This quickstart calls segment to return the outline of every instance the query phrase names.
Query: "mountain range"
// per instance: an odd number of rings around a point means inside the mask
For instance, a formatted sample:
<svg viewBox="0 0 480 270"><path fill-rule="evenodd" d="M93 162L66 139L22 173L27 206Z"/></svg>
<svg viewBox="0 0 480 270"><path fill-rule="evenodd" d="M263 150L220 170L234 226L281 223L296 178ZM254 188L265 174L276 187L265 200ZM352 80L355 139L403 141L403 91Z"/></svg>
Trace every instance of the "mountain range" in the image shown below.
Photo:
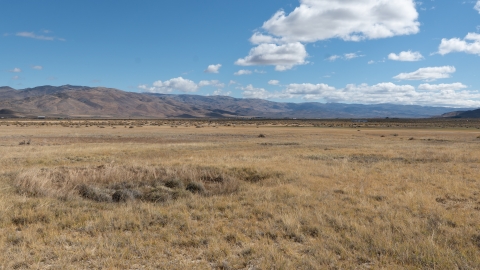
<svg viewBox="0 0 480 270"><path fill-rule="evenodd" d="M54 117L116 118L221 118L244 117L279 118L380 118L388 117L395 118L425 118L439 116L451 117L447 114L454 112L451 116L455 117L468 109L411 105L377 104L373 105L311 102L303 103L289 103L275 102L259 99L251 99L235 98L227 96L208 96L126 92L121 90L111 88L64 85L60 86L50 86L49 85L16 90L10 87L0 87L0 117L35 117L39 116Z"/></svg>

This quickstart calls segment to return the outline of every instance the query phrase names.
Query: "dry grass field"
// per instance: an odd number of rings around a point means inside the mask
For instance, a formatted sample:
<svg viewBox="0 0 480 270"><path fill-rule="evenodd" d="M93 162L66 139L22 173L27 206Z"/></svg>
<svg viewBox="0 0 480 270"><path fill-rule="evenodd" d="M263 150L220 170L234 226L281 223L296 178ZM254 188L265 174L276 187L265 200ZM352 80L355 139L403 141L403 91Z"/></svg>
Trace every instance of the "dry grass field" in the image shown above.
<svg viewBox="0 0 480 270"><path fill-rule="evenodd" d="M135 120L95 121L33 121L1 120L0 125L0 269L480 269L480 122L420 122L396 121L373 124L344 121L309 122L305 121L150 121Z"/></svg>

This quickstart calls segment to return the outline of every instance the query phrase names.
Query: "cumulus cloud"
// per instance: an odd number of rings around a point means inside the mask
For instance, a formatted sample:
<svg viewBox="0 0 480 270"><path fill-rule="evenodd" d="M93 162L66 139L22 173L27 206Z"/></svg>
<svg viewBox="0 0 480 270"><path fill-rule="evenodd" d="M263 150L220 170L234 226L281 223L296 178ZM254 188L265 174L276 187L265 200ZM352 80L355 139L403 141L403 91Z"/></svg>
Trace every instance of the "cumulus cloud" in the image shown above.
<svg viewBox="0 0 480 270"><path fill-rule="evenodd" d="M279 81L277 80L271 80L267 82L269 83L267 84L274 85L279 85Z"/></svg>
<svg viewBox="0 0 480 270"><path fill-rule="evenodd" d="M353 59L355 58L362 57L365 55L360 55L356 53L346 53L348 54L344 54L344 58L347 60Z"/></svg>
<svg viewBox="0 0 480 270"><path fill-rule="evenodd" d="M475 4L474 9L476 9L480 14L480 0L478 2L477 0L476 6Z"/></svg>
<svg viewBox="0 0 480 270"><path fill-rule="evenodd" d="M311 99L315 97L316 96L325 96L327 93L335 91L335 88L330 86L326 84L316 84L305 83L301 84L289 84L283 92L291 96L303 95L304 100L305 99Z"/></svg>
<svg viewBox="0 0 480 270"><path fill-rule="evenodd" d="M17 80L21 78L18 76L13 76L12 78L13 80Z"/></svg>
<svg viewBox="0 0 480 270"><path fill-rule="evenodd" d="M421 52L413 52L409 50L410 51L403 51L398 54L398 55L394 53L390 53L388 56L388 59L396 61L419 61L425 58L419 53Z"/></svg>
<svg viewBox="0 0 480 270"><path fill-rule="evenodd" d="M250 42L254 44L260 44L267 43L271 44L273 43L278 44L283 43L281 39L266 35L257 32L255 33L254 33L250 39Z"/></svg>
<svg viewBox="0 0 480 270"><path fill-rule="evenodd" d="M248 70L240 70L236 72L233 74L237 76L244 75L248 75L252 74L252 71Z"/></svg>
<svg viewBox="0 0 480 270"><path fill-rule="evenodd" d="M467 86L461 83L457 82L458 83L446 84L420 84L418 87L419 90L433 91L437 91L442 90L440 91L451 90L459 90L467 88Z"/></svg>
<svg viewBox="0 0 480 270"><path fill-rule="evenodd" d="M358 85L354 84L348 84L342 88L338 88L325 84L315 84L307 83L286 85L284 89L280 92L269 92L262 88L256 88L251 85L241 89L244 91L244 97L263 98L263 99L280 98L288 99L295 98L300 98L306 100L320 100L328 102L356 103L369 104L391 103L409 105L449 106L476 107L480 106L480 92L472 90L465 90L466 86L461 83L445 84L422 84L417 87L410 85L400 85L390 82L384 82L373 85L363 84Z"/></svg>
<svg viewBox="0 0 480 270"><path fill-rule="evenodd" d="M332 62L336 61L338 59L342 57L338 55L334 55L330 56L326 59Z"/></svg>
<svg viewBox="0 0 480 270"><path fill-rule="evenodd" d="M329 57L325 59L332 62L333 62L337 60L338 59L350 60L355 58L362 57L365 55L360 55L356 53L346 53L342 56L338 55L334 55L330 56Z"/></svg>
<svg viewBox="0 0 480 270"><path fill-rule="evenodd" d="M39 65L34 65L36 66L32 66L32 68L38 70L42 70L43 68L43 67Z"/></svg>
<svg viewBox="0 0 480 270"><path fill-rule="evenodd" d="M321 0L300 0L300 6L295 8L291 13L287 14L283 10L279 11L263 24L262 29L251 36L250 42L256 45L245 58L237 60L236 65L275 65L278 72L290 69L294 66L309 63L305 60L308 55L303 44L334 38L338 38L349 41L358 41L368 39L386 38L401 35L415 34L419 32L418 12L417 12L414 0L398 0L394 1L382 0ZM360 56L356 54L345 54L344 59L351 59ZM334 61L341 56L332 56L327 60Z"/></svg>
<svg viewBox="0 0 480 270"><path fill-rule="evenodd" d="M230 91L224 92L223 90L219 89L217 90L216 90L211 94L214 96L229 96L233 93Z"/></svg>
<svg viewBox="0 0 480 270"><path fill-rule="evenodd" d="M200 87L211 86L213 86L221 88L225 87L225 84L220 82L221 81L216 80L212 80L208 81L209 80L203 80L198 83L199 88Z"/></svg>
<svg viewBox="0 0 480 270"><path fill-rule="evenodd" d="M442 55L448 54L454 52L464 52L464 53L480 55L480 34L474 33L468 33L466 37L463 40L458 38L447 39L443 38L439 46L438 53Z"/></svg>
<svg viewBox="0 0 480 270"><path fill-rule="evenodd" d="M306 51L305 46L299 42L289 43L280 45L272 44L261 44L256 47L251 49L247 57L238 59L234 64L242 66L263 65L274 65L276 71L284 71L292 68L297 65L307 64L308 62L305 60L308 55Z"/></svg>
<svg viewBox="0 0 480 270"><path fill-rule="evenodd" d="M262 28L275 37L280 37L287 42L313 42L333 38L340 38L344 40L357 41L365 39L374 39L391 37L399 35L404 35L415 34L419 32L418 14L414 0L398 0L394 1L382 0L359 0L355 1L335 0L300 0L300 6L288 15L282 9L276 13L267 21L263 24Z"/></svg>
<svg viewBox="0 0 480 270"><path fill-rule="evenodd" d="M278 97L276 93L271 93L263 88L258 88L252 87L254 86L250 84L245 87L239 87L239 89L243 91L243 97L248 98L265 99L269 99Z"/></svg>
<svg viewBox="0 0 480 270"><path fill-rule="evenodd" d="M16 68L13 69L9 71L15 73L20 73L22 70L19 68L14 67Z"/></svg>
<svg viewBox="0 0 480 270"><path fill-rule="evenodd" d="M438 79L449 78L450 78L451 74L455 72L456 71L455 67L451 66L443 66L439 67L431 67L421 68L413 72L409 73L402 73L392 78L402 80L418 80L433 81Z"/></svg>
<svg viewBox="0 0 480 270"><path fill-rule="evenodd" d="M54 41L54 40L65 41L65 39L52 36L48 36L36 34L33 32L17 32L15 35L15 36L29 38L41 40Z"/></svg>
<svg viewBox="0 0 480 270"><path fill-rule="evenodd" d="M203 71L206 73L219 73L219 69L220 69L222 65L220 64L217 64L213 65L209 65L206 70Z"/></svg>
<svg viewBox="0 0 480 270"><path fill-rule="evenodd" d="M226 85L217 80L201 80L198 84L191 80L182 78L183 77L178 77L165 81L156 81L150 86L143 84L138 86L138 88L147 92L154 93L170 93L176 91L184 93L196 92L199 88L208 86L212 86L222 88Z"/></svg>

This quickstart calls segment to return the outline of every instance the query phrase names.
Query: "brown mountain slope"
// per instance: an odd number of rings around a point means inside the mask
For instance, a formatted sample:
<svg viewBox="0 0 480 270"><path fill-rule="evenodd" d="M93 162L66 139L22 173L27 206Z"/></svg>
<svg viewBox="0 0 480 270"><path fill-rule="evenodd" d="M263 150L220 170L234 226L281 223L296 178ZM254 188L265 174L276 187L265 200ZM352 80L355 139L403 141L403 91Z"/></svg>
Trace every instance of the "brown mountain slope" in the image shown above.
<svg viewBox="0 0 480 270"><path fill-rule="evenodd" d="M178 95L127 92L111 88L64 85L65 86L43 86L18 90L7 87L0 87L0 109L9 109L19 116L35 117L40 115L50 117L80 117L103 118L177 118L208 117L215 118L244 116L242 117L295 118L379 118L384 117L423 118L441 115L447 112L465 110L461 108L428 107L411 105L378 104L372 105L329 103L283 103L257 99L245 99L222 96Z"/></svg>
<svg viewBox="0 0 480 270"><path fill-rule="evenodd" d="M442 115L442 117L455 118L480 118L480 109L475 109L477 110L473 110L458 112L453 112Z"/></svg>
<svg viewBox="0 0 480 270"><path fill-rule="evenodd" d="M187 114L197 117L202 117L209 112L190 108L184 104L171 100L165 100L157 97L136 93L126 92L114 89L101 87L97 88L67 86L57 87L45 86L41 87L22 90L15 90L15 95L9 92L9 97L13 96L13 98L1 98L0 103L0 108L8 109L30 115L62 116L105 117L174 117Z"/></svg>

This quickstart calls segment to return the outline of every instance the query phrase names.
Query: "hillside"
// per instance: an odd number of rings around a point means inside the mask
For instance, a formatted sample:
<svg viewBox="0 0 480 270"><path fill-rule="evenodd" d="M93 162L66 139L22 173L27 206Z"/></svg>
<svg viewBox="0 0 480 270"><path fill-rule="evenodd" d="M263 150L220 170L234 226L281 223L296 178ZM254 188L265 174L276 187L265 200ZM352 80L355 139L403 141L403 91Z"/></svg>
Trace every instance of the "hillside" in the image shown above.
<svg viewBox="0 0 480 270"><path fill-rule="evenodd" d="M409 118L426 118L441 115L453 111L464 111L460 108L427 107L412 105L378 104L372 105L309 102L305 103L283 103L257 99L244 99L222 96L181 95L127 92L111 88L64 85L62 86L42 86L17 90L9 87L0 87L0 109L9 110L5 117L18 116L35 117L39 115L44 115L48 117L78 117L101 118L198 118L251 117L280 118L380 118L388 117Z"/></svg>
<svg viewBox="0 0 480 270"><path fill-rule="evenodd" d="M480 109L475 109L477 110L461 111L456 111L441 115L443 116L441 117L456 118L480 118Z"/></svg>

